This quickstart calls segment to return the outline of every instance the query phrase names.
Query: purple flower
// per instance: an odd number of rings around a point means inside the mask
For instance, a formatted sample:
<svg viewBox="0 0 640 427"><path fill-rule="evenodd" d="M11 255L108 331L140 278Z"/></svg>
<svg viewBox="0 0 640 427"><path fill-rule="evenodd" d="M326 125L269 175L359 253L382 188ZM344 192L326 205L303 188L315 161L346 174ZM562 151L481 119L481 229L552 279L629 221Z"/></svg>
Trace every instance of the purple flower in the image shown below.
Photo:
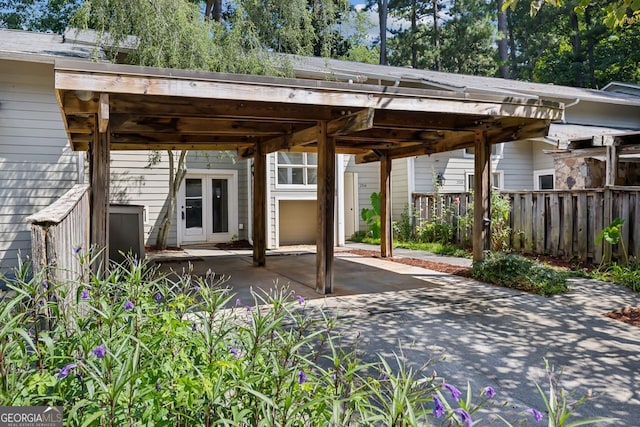
<svg viewBox="0 0 640 427"><path fill-rule="evenodd" d="M246 307L246 311L249 312L251 311L251 307L247 305Z"/></svg>
<svg viewBox="0 0 640 427"><path fill-rule="evenodd" d="M102 344L93 349L92 353L98 358L101 359L105 357L106 353L106 347Z"/></svg>
<svg viewBox="0 0 640 427"><path fill-rule="evenodd" d="M238 298L236 300L236 305L237 307L242 305L241 300L242 299Z"/></svg>
<svg viewBox="0 0 640 427"><path fill-rule="evenodd" d="M82 249L81 246L77 246L73 248L73 250L74 254L78 254L81 250Z"/></svg>
<svg viewBox="0 0 640 427"><path fill-rule="evenodd" d="M458 402L462 393L455 386L445 383L444 382L443 387L446 388L451 394L451 396L454 401Z"/></svg>
<svg viewBox="0 0 640 427"><path fill-rule="evenodd" d="M81 299L84 300L88 300L90 298L90 294L88 290L87 289L83 289L81 293Z"/></svg>
<svg viewBox="0 0 640 427"><path fill-rule="evenodd" d="M69 375L71 369L77 368L77 364L75 363L71 363L66 365L61 369L60 370L58 376L58 380L61 380L65 378Z"/></svg>
<svg viewBox="0 0 640 427"><path fill-rule="evenodd" d="M239 357L239 351L235 348L231 348L229 352L231 353L229 354L231 354L237 358Z"/></svg>
<svg viewBox="0 0 640 427"><path fill-rule="evenodd" d="M200 288L200 286L199 285L195 285L193 288L193 289L195 292L199 292Z"/></svg>
<svg viewBox="0 0 640 427"><path fill-rule="evenodd" d="M487 398L491 399L492 398L496 395L495 389L493 387L489 386L488 386L483 389L483 394L487 396Z"/></svg>
<svg viewBox="0 0 640 427"><path fill-rule="evenodd" d="M301 306L302 305L305 303L305 300L303 296L302 295L298 295L298 302Z"/></svg>
<svg viewBox="0 0 640 427"><path fill-rule="evenodd" d="M444 406L438 397L435 396L433 397L434 401L434 407L433 414L436 418L440 418L441 417L445 414L445 410Z"/></svg>
<svg viewBox="0 0 640 427"><path fill-rule="evenodd" d="M43 289L48 289L48 285L47 281L43 281L42 284Z"/></svg>
<svg viewBox="0 0 640 427"><path fill-rule="evenodd" d="M461 408L459 408L454 410L455 413L459 415L460 419L464 426L465 427L471 427L472 425L472 420L470 414L465 410Z"/></svg>
<svg viewBox="0 0 640 427"><path fill-rule="evenodd" d="M130 310L132 310L134 307L134 305L128 298L123 306L123 309L127 311Z"/></svg>
<svg viewBox="0 0 640 427"><path fill-rule="evenodd" d="M197 325L198 324L194 323L192 324L192 328L191 328L193 332L196 332L197 330Z"/></svg>
<svg viewBox="0 0 640 427"><path fill-rule="evenodd" d="M158 303L162 302L163 298L162 294L159 292L155 294L154 298Z"/></svg>
<svg viewBox="0 0 640 427"><path fill-rule="evenodd" d="M161 389L161 387L160 380L157 380L155 387L156 391L160 391Z"/></svg>
<svg viewBox="0 0 640 427"><path fill-rule="evenodd" d="M298 383L301 384L305 383L307 381L307 377L304 371L300 370L298 376Z"/></svg>
<svg viewBox="0 0 640 427"><path fill-rule="evenodd" d="M534 408L530 408L525 410L525 412L532 414L536 422L538 422L542 421L543 417L542 413L536 409Z"/></svg>

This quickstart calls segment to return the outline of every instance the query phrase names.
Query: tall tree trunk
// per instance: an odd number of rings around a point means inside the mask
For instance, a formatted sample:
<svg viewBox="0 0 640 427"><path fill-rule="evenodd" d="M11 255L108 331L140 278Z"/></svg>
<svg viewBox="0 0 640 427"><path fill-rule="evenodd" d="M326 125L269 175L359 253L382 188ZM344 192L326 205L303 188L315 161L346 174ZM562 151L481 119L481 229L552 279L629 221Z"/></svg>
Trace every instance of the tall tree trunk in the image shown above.
<svg viewBox="0 0 640 427"><path fill-rule="evenodd" d="M156 241L156 249L161 250L166 249L169 235L176 212L176 201L178 192L186 174L186 157L187 151L181 151L176 165L172 150L167 150L169 161L169 191L166 211L161 219Z"/></svg>
<svg viewBox="0 0 640 427"><path fill-rule="evenodd" d="M573 51L573 63L575 70L575 86L580 87L584 86L583 57L581 37L579 25L579 18L576 12L571 8L569 12L570 16L571 34L571 39Z"/></svg>
<svg viewBox="0 0 640 427"><path fill-rule="evenodd" d="M380 37L380 65L387 65L387 49L386 42L387 24L388 4L388 0L378 0L378 13L379 17Z"/></svg>
<svg viewBox="0 0 640 427"><path fill-rule="evenodd" d="M518 79L519 73L517 58L514 30L514 26L512 14L511 9L507 9L507 22L509 37L509 48L511 68L510 71L510 79Z"/></svg>
<svg viewBox="0 0 640 427"><path fill-rule="evenodd" d="M207 0L205 8L205 18L213 18L217 22L221 22L221 18L222 0Z"/></svg>
<svg viewBox="0 0 640 427"><path fill-rule="evenodd" d="M418 50L417 41L418 34L417 27L417 0L412 0L411 7L411 35L412 33L411 40L412 41L411 48L411 66L414 68L418 68L417 65Z"/></svg>
<svg viewBox="0 0 640 427"><path fill-rule="evenodd" d="M499 38L497 42L498 44L499 62L500 60L499 71L500 77L507 79L510 78L508 62L508 48L507 43L508 39L507 14L503 9L504 0L497 0L498 18L497 22Z"/></svg>
<svg viewBox="0 0 640 427"><path fill-rule="evenodd" d="M437 72L441 70L440 43L439 27L438 4L438 0L432 0L433 24L433 43L435 55L435 68Z"/></svg>

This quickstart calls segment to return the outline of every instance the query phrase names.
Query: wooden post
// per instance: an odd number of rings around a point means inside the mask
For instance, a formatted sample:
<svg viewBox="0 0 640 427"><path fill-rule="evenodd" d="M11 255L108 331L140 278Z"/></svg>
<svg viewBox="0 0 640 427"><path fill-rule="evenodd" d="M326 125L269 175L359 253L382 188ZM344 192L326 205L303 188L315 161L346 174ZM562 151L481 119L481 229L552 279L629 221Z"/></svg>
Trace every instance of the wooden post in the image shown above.
<svg viewBox="0 0 640 427"><path fill-rule="evenodd" d="M490 220L491 176L491 147L487 140L486 132L482 131L475 132L474 181L474 211L473 234L473 262L481 261L484 257L484 251L490 249Z"/></svg>
<svg viewBox="0 0 640 427"><path fill-rule="evenodd" d="M91 222L90 223L91 237L90 239L91 245L95 250L102 251L93 267L95 274L105 273L108 267L109 257L108 245L109 227L109 198L110 176L110 156L109 135L108 126L106 127L107 132L101 133L94 133L90 149L90 184L91 188L90 207ZM98 130L98 124L96 123L95 129Z"/></svg>
<svg viewBox="0 0 640 427"><path fill-rule="evenodd" d="M606 168L605 175L606 173L605 182L605 186L612 186L616 185L617 174L618 166L618 157L617 148L614 141L614 145L610 145L606 147L606 157L605 168Z"/></svg>
<svg viewBox="0 0 640 427"><path fill-rule="evenodd" d="M266 262L266 199L267 185L266 156L258 142L254 155L253 174L253 266L264 266Z"/></svg>
<svg viewBox="0 0 640 427"><path fill-rule="evenodd" d="M336 148L335 139L327 137L327 121L320 121L318 125L318 162L317 185L317 204L318 222L316 243L317 247L316 270L316 292L323 294L333 293L333 272L334 228L335 182L335 152Z"/></svg>
<svg viewBox="0 0 640 427"><path fill-rule="evenodd" d="M381 246L381 257L385 258L393 256L393 241L391 221L391 176L392 160L386 155L382 155L380 162L380 196Z"/></svg>

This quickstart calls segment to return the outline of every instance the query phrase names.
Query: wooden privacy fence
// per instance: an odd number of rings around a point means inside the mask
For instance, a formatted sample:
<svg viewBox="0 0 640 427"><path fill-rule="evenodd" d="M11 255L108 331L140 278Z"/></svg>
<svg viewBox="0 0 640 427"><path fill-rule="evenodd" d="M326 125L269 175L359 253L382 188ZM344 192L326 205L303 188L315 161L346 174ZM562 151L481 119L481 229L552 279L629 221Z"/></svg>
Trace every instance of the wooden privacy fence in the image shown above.
<svg viewBox="0 0 640 427"><path fill-rule="evenodd" d="M621 240L630 256L640 257L640 187L607 187L607 189L527 191L508 191L500 193L509 197L511 204L509 219L511 230L511 247L516 251L528 254L547 255L569 260L574 259L598 263L602 260L607 243L596 243L596 236L617 217L625 221L621 229ZM467 243L470 239L470 230L463 228L459 220L472 204L472 198L468 193L438 194L414 193L412 198L416 224L440 218L444 215L458 228L455 237L456 243ZM622 247L619 243L612 250L613 259L623 257Z"/></svg>
<svg viewBox="0 0 640 427"><path fill-rule="evenodd" d="M77 184L54 203L41 211L27 218L31 225L32 262L34 274L44 272L46 281L59 284L68 284L77 279L83 279L84 270L74 249L80 248L86 251L89 247L89 229L90 225L89 204L89 185Z"/></svg>

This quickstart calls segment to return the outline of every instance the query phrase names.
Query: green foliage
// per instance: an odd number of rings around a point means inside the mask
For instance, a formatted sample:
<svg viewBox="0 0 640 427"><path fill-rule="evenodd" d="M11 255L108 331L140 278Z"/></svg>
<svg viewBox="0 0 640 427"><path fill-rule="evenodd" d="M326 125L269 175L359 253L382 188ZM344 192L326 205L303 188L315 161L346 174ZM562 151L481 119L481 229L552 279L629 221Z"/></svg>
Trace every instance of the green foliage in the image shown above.
<svg viewBox="0 0 640 427"><path fill-rule="evenodd" d="M605 423L609 423L619 420L615 418L607 417L575 418L575 411L593 397L589 391L578 399L573 396L573 393L568 391L561 386L560 381L560 375L556 373L555 368L549 364L545 358L546 381L548 386L548 392L545 392L540 384L535 383L537 389L545 405L548 422L547 426L554 427L574 427L586 425ZM526 410L532 415L538 410L532 409ZM507 426L511 427L513 426L501 417ZM540 422L545 417L539 412Z"/></svg>
<svg viewBox="0 0 640 427"><path fill-rule="evenodd" d="M370 197L371 204L371 208L361 208L361 219L367 224L369 237L376 239L380 239L381 225L381 216L380 193L376 192L373 192Z"/></svg>
<svg viewBox="0 0 640 427"><path fill-rule="evenodd" d="M568 289L567 280L569 273L546 266L537 261L526 258L516 254L492 253L483 260L474 264L471 275L476 279L506 287L546 296L564 292Z"/></svg>
<svg viewBox="0 0 640 427"><path fill-rule="evenodd" d="M393 226L394 240L400 242L407 242L411 241L415 238L414 234L413 225L413 221L415 216L413 212L410 212L410 207L407 203L404 208L399 221L393 222Z"/></svg>
<svg viewBox="0 0 640 427"><path fill-rule="evenodd" d="M65 30L70 18L82 4L84 0L0 0L0 28L16 29L32 31L61 33Z"/></svg>
<svg viewBox="0 0 640 427"><path fill-rule="evenodd" d="M40 275L27 279L27 265L17 274L10 293L0 294L0 405L64 405L66 421L71 425L210 425L220 423L228 425L353 425L361 422L370 425L394 418L398 425L424 424L429 410L425 405L436 387L434 379L403 366L398 358L393 368L383 359L373 363L364 363L351 347L341 346L334 319L322 311L307 307L304 299L296 298L285 288L278 288L267 294L253 294L253 301L237 302L221 280L212 275L202 278L185 274L173 277L163 277L143 263L130 259L126 264L115 266L104 280L93 277L88 283L76 283L77 293L68 294L67 288L50 283L44 284ZM66 308L58 302L65 300L75 302ZM84 254L82 260L86 267L90 256Z"/></svg>
<svg viewBox="0 0 640 427"><path fill-rule="evenodd" d="M600 244L604 240L610 245L605 252L602 262L610 262L612 255L612 245L621 244L621 251L624 257L624 262L628 263L629 260L624 243L621 239L621 228L625 221L619 218L615 218L607 227L604 227L596 237L595 242L596 244Z"/></svg>
<svg viewBox="0 0 640 427"><path fill-rule="evenodd" d="M500 193L499 191L491 191L491 248L495 251L504 251L509 249L512 230L509 221L509 217L511 210L511 203L509 197ZM474 203L469 203L467 212L460 220L462 227L473 228L474 216Z"/></svg>
<svg viewBox="0 0 640 427"><path fill-rule="evenodd" d="M640 292L640 260L634 258L627 263L623 265L614 262L601 266L597 269L588 273L589 277L599 280L617 283L628 287L636 292Z"/></svg>

